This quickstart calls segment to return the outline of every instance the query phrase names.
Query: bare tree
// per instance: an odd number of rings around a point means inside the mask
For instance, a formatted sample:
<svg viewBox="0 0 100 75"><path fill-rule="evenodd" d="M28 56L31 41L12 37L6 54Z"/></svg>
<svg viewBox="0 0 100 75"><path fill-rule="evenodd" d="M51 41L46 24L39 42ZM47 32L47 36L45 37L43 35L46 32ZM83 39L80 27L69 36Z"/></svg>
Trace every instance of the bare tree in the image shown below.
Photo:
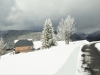
<svg viewBox="0 0 100 75"><path fill-rule="evenodd" d="M6 47L7 43L5 45L3 38L1 36L0 41L0 55L4 54L5 53L5 49L4 48Z"/></svg>
<svg viewBox="0 0 100 75"><path fill-rule="evenodd" d="M73 19L69 14L65 20L64 19L60 19L62 20L60 21L58 26L57 29L57 33L58 37L62 40L65 40L65 43L68 44L69 44L70 38L71 35L76 32L75 23L74 17Z"/></svg>

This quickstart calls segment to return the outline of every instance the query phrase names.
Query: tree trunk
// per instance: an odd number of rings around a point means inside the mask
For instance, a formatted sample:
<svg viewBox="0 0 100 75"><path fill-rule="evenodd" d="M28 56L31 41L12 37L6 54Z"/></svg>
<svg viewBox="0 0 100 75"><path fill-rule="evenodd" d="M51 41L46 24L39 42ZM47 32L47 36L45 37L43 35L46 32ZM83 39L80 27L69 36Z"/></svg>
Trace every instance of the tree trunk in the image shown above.
<svg viewBox="0 0 100 75"><path fill-rule="evenodd" d="M68 33L66 34L65 35L65 43L68 44L69 44L70 36L70 34Z"/></svg>

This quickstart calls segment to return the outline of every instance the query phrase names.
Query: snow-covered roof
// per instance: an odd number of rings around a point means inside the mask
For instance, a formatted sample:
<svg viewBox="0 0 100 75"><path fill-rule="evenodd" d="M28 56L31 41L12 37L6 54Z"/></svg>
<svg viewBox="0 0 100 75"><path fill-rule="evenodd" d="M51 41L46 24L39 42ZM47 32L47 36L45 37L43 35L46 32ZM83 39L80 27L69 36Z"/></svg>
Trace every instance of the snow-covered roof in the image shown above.
<svg viewBox="0 0 100 75"><path fill-rule="evenodd" d="M21 40L25 40L34 41L32 39L23 39ZM15 43L20 40L14 40L14 44Z"/></svg>
<svg viewBox="0 0 100 75"><path fill-rule="evenodd" d="M28 46L33 46L33 41L31 40L19 40L15 43L15 47Z"/></svg>

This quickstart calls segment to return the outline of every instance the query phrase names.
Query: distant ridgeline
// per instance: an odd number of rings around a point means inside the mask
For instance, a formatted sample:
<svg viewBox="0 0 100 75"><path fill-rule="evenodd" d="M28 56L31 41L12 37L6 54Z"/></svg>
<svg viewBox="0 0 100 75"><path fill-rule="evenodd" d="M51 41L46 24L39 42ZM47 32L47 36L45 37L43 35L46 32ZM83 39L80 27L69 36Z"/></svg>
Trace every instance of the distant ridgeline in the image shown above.
<svg viewBox="0 0 100 75"><path fill-rule="evenodd" d="M13 47L14 45L14 40L19 39L33 39L33 41L40 41L41 37L41 32L36 31L32 30L9 30L5 31L0 31L0 37L3 37L4 41L9 44L10 47ZM100 39L100 31L96 31L98 32L95 32L91 34L80 33L76 33L74 34L70 37L72 41L82 40L86 40L85 39L89 41L99 41ZM57 31L54 31L55 35L55 39L57 40L61 40L57 37Z"/></svg>
<svg viewBox="0 0 100 75"><path fill-rule="evenodd" d="M10 46L8 47L13 47L14 45L14 40L19 39L33 39L35 41L40 40L41 34L41 32L36 32L32 30L9 30L5 31L0 31L0 37L3 37L4 41Z"/></svg>

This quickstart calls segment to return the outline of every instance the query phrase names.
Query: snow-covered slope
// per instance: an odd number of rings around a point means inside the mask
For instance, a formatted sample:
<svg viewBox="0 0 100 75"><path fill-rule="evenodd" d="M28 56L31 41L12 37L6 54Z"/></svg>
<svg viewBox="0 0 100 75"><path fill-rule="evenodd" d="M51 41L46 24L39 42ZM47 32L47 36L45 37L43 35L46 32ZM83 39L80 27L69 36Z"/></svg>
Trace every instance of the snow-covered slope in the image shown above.
<svg viewBox="0 0 100 75"><path fill-rule="evenodd" d="M67 45L66 46L64 41L59 41L58 44L58 46L55 46L49 49L34 51L35 52L22 53L14 55L9 56L5 58L1 57L0 64L0 74L26 74L45 75L43 74L48 75L46 74L55 75L66 75L64 74L71 75L75 75L76 71L78 58L78 54L82 46L83 45L89 43L86 41L71 42L69 43L71 44ZM39 40L38 42L34 42L35 47L37 47L37 48L41 46L41 42Z"/></svg>
<svg viewBox="0 0 100 75"><path fill-rule="evenodd" d="M100 52L100 40L99 43L98 42L95 46Z"/></svg>

